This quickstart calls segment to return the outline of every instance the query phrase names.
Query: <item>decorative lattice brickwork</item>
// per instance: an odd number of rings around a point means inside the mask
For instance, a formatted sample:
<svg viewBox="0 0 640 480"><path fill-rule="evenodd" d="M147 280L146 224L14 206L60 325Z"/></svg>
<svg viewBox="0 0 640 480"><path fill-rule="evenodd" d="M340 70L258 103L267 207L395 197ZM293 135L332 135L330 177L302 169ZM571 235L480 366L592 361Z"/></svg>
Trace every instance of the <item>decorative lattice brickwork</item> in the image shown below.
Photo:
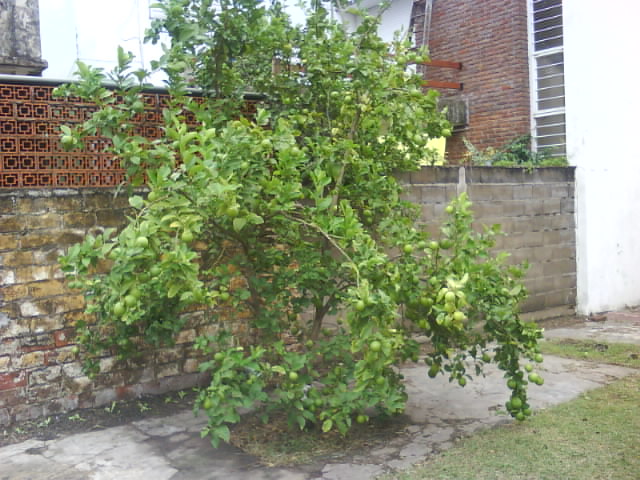
<svg viewBox="0 0 640 480"><path fill-rule="evenodd" d="M109 141L101 137L89 137L84 140L83 147L67 153L60 144L60 125L76 125L87 119L97 109L94 105L78 99L52 99L53 85L0 83L0 189L15 188L86 188L113 187L124 181L124 171L118 159L106 150L109 146ZM145 92L144 97L145 110L134 119L135 134L151 139L161 136L162 111L168 100L168 94L159 92ZM254 101L247 101L245 114L251 115L257 106Z"/></svg>

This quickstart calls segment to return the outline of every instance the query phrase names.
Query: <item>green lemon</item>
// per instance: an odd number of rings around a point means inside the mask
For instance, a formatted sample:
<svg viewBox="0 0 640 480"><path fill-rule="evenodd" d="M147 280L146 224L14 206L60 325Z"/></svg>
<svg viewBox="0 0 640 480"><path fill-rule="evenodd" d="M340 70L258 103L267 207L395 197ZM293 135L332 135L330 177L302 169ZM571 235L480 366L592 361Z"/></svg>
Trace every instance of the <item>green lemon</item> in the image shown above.
<svg viewBox="0 0 640 480"><path fill-rule="evenodd" d="M226 213L228 216L233 218L238 216L239 212L240 214L240 209L238 205L231 205L228 209L227 207Z"/></svg>
<svg viewBox="0 0 640 480"><path fill-rule="evenodd" d="M135 245L140 248L147 248L149 244L148 238L144 236L138 236L135 241Z"/></svg>
<svg viewBox="0 0 640 480"><path fill-rule="evenodd" d="M114 305L113 309L113 313L117 316L122 316L125 312L126 311L125 306L122 302L116 302Z"/></svg>
<svg viewBox="0 0 640 480"><path fill-rule="evenodd" d="M137 303L137 298L130 294L124 297L124 302L127 307L132 307L136 305Z"/></svg>

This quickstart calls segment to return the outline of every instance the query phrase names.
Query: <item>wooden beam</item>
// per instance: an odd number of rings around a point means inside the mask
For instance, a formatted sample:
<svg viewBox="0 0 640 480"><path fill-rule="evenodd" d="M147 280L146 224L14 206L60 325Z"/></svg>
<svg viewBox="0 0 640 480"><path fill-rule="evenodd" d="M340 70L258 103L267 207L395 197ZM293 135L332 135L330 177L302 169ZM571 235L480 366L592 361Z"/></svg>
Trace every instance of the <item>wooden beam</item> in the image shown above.
<svg viewBox="0 0 640 480"><path fill-rule="evenodd" d="M460 82L455 82L443 81L431 80L423 83L423 87L424 86L431 88L455 89L459 90L463 90L463 84Z"/></svg>

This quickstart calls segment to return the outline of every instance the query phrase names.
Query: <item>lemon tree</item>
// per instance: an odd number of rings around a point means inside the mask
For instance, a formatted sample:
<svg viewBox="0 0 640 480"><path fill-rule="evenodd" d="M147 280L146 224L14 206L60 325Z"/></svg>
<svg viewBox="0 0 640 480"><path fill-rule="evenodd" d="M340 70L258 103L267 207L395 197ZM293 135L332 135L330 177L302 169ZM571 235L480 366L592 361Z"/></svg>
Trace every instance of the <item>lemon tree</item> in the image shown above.
<svg viewBox="0 0 640 480"><path fill-rule="evenodd" d="M152 140L135 135L133 119L143 111L142 93L148 72L131 70L132 56L119 49L119 64L109 75L79 62L79 82L60 88L57 94L79 96L97 104L98 111L78 129L64 129L63 145L75 146L82 135L104 135L111 140L110 148L126 167L130 186L147 185L147 196L130 189L131 216L121 232L107 231L71 248L61 262L73 288L83 288L94 322L77 324L82 357L90 374L97 375L100 355L115 351L121 359L143 353L142 345L170 344L183 327L188 309L206 312L205 321L218 324L218 335L198 338L195 345L205 358L199 369L210 374L210 385L202 390L194 408L204 410L210 419L205 430L215 444L230 437L228 425L238 421L241 407L263 404L265 419L276 410L286 412L292 425L347 432L353 422L366 423L371 407L388 414L402 412L407 398L398 366L407 360L425 362L425 376L445 374L462 386L490 361L502 368L513 394L507 406L516 419L531 413L526 396L527 383L541 381L519 365L522 355L536 360L539 329L518 317L518 304L526 294L520 280L523 271L490 254L497 229L474 233L469 200L463 195L448 207L440 238L432 239L417 227L418 207L401 199L402 189L394 174L417 169L429 158L429 140L450 133L450 125L436 107L436 91L423 91L422 80L406 66L427 58L402 37L387 45L377 35L378 18L364 15L354 33L333 20L327 5L317 1L308 8L305 25L293 25L277 2L268 7L251 0L166 0L159 5L165 12L148 34L150 41L170 40L155 66L167 75L169 100L163 111L163 136ZM236 336L227 330L231 312L247 312L248 335ZM415 333L429 336L434 350L421 359ZM248 91L260 104L255 116L242 116ZM328 329L326 318L334 314L339 319ZM106 89L103 80L110 79L115 87Z"/></svg>

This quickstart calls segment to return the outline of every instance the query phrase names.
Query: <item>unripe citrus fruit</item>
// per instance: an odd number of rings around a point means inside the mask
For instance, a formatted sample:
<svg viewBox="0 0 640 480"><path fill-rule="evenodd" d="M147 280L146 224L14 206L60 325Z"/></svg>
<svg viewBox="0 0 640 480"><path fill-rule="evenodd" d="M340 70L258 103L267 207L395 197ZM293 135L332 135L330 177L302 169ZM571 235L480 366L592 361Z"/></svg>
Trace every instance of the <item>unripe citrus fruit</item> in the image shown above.
<svg viewBox="0 0 640 480"><path fill-rule="evenodd" d="M239 206L237 205L232 205L226 210L226 214L230 217L237 217L240 211Z"/></svg>
<svg viewBox="0 0 640 480"><path fill-rule="evenodd" d="M453 317L454 321L459 322L461 322L465 320L466 319L466 315L462 312L461 311L457 311L453 313Z"/></svg>
<svg viewBox="0 0 640 480"><path fill-rule="evenodd" d="M113 313L117 316L122 316L125 312L126 310L124 304L121 302L116 302L113 308Z"/></svg>
<svg viewBox="0 0 640 480"><path fill-rule="evenodd" d="M135 241L135 245L140 248L144 248L148 247L149 243L148 238L144 236L138 236Z"/></svg>

